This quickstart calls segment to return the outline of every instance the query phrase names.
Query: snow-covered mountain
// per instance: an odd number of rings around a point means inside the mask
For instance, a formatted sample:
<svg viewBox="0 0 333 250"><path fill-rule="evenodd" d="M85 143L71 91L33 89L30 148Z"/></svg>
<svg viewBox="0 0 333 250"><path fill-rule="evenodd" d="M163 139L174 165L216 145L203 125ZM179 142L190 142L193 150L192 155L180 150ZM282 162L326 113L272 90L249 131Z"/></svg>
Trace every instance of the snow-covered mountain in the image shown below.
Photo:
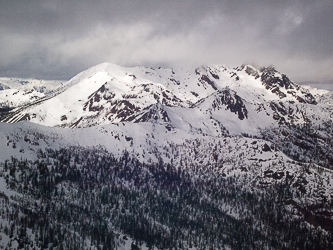
<svg viewBox="0 0 333 250"><path fill-rule="evenodd" d="M56 80L40 80L28 78L16 78L0 77L0 90L9 89L15 89L19 90L28 91L34 90L41 93L49 93L51 92L63 84L66 81Z"/></svg>
<svg viewBox="0 0 333 250"><path fill-rule="evenodd" d="M0 108L7 108L11 109L20 106L25 105L45 96L46 95L51 93L62 85L64 81L52 80L40 80L32 79L14 78L10 78L0 77Z"/></svg>
<svg viewBox="0 0 333 250"><path fill-rule="evenodd" d="M219 65L207 66L191 69L173 69L138 67L128 68L108 63L102 63L78 74L53 92L43 96L38 96L34 91L29 95L19 94L27 98L17 99L18 107L10 111L2 112L1 121L11 123L26 120L46 126L72 128L82 128L123 122L136 123L150 123L163 125L166 134L171 131L176 132L214 136L239 135L262 137L278 145L282 151L295 159L320 162L325 165L333 163L333 153L330 143L332 139L332 92L321 92L315 89L307 88L298 85L272 67L263 68L259 70L250 65L243 65L234 69Z"/></svg>
<svg viewBox="0 0 333 250"><path fill-rule="evenodd" d="M112 232L114 248L122 249L132 241L144 248L150 244L158 248L177 247L188 249L198 238L202 248L207 245L219 248L227 247L243 249L248 245L233 245L241 238L254 249L265 248L260 242L268 241L272 249L297 248L306 241L310 249L318 241L320 246L329 246L332 233L333 210L331 201L333 196L333 122L332 92L323 92L298 85L272 67L257 69L249 65L243 65L234 69L218 65L187 69L175 69L136 67L128 68L108 63L103 63L80 73L58 88L47 94L19 92L15 94L11 89L0 91L4 99L17 94L21 99L11 99L13 110L0 110L0 164L0 188L7 180L8 185L4 190L5 197L15 195L11 202L31 207L32 215L37 209L34 204L44 204L54 224L66 229L76 235L72 243L81 242L78 249L111 243L105 239L97 241L94 233L89 232L89 241L85 241L84 230L72 227L72 222L62 215L70 212L76 218L85 215L76 226L80 227L90 223L92 217L104 227L95 228L95 232ZM45 238L42 234L34 230L29 238ZM238 231L245 226L248 237ZM10 221L3 219L3 224L11 226ZM21 193L30 197L29 206L26 199ZM234 230L238 220L242 226ZM259 241L252 235L260 235ZM38 248L39 242L35 241L34 246ZM276 226L279 221L285 226ZM104 214L97 219L96 214Z"/></svg>
<svg viewBox="0 0 333 250"><path fill-rule="evenodd" d="M19 107L2 121L9 122L15 122L28 119L33 122L48 126L75 127L84 127L96 125L104 125L114 122L130 121L134 122L147 121L157 109L164 110L165 116L174 116L174 119L165 120L154 117L159 121L173 124L176 128L176 122L181 120L182 126L188 126L215 131L215 129L208 126L203 122L211 119L219 120L231 133L244 133L257 134L257 128L262 128L279 123L286 122L292 124L305 123L308 115L324 116L319 119L323 119L327 116L318 111L320 108L310 91L294 83L286 76L269 67L259 71L251 66L247 65L231 70L224 66L206 66L191 70L135 67L137 68L126 68L107 63L103 63L80 73L46 98L34 101L23 107ZM194 118L199 121L197 125L192 124Z"/></svg>

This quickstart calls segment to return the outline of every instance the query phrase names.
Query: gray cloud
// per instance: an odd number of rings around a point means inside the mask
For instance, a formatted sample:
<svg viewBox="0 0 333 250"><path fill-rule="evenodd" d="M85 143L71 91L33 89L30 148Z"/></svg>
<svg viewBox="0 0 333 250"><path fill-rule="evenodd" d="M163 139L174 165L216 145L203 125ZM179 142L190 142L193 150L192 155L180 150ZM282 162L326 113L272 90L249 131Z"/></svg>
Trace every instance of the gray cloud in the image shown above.
<svg viewBox="0 0 333 250"><path fill-rule="evenodd" d="M220 1L216 0L198 1L193 0L183 1L144 0L140 1L54 1L46 0L34 1L0 0L0 58L0 76L34 77L48 79L67 79L90 66L106 61L128 66L140 65L155 66L159 65L170 66L182 64L192 65L211 64L226 64L231 67L246 63L260 65L273 65L296 81L319 81L332 82L333 49L332 45L333 27L333 1L309 1L305 0L293 1L237 1Z"/></svg>

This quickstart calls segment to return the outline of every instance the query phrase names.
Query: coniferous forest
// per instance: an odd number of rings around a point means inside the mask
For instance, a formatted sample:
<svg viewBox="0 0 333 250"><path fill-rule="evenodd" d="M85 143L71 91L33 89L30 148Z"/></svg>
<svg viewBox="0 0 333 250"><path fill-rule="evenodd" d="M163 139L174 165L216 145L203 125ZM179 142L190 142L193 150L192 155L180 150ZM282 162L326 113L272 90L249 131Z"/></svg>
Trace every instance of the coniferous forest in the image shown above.
<svg viewBox="0 0 333 250"><path fill-rule="evenodd" d="M11 200L6 193L0 193L1 232L8 237L8 247L16 243L18 249L115 249L131 240L131 249L140 249L144 247L150 249L291 249L333 249L333 227L332 221L311 211L317 210L332 209L333 204L329 201L318 202L310 205L294 202L300 197L306 200L308 194L301 185L287 180L267 185L254 185L252 177L245 172L241 175L225 176L215 173L221 167L217 164L205 169L198 165L185 165L176 167L161 160L157 163L143 164L124 151L120 158L116 157L100 148L83 149L77 146L68 149L39 151L39 160L33 162L13 157L3 165L1 174L11 192Z"/></svg>

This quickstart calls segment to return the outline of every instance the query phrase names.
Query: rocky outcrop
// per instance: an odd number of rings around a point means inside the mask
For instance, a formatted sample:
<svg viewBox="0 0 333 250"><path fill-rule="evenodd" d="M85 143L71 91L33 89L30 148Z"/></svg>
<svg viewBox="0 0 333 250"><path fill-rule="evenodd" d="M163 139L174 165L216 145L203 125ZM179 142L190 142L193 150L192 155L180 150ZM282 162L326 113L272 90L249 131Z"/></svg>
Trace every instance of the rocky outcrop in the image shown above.
<svg viewBox="0 0 333 250"><path fill-rule="evenodd" d="M244 104L242 98L236 94L237 93L228 89L225 89L221 91L218 91L216 95L216 99L213 101L212 106L213 110L217 110L223 108L221 107L225 108L233 113L237 114L239 119L242 120L246 118L248 118L248 112L245 105Z"/></svg>

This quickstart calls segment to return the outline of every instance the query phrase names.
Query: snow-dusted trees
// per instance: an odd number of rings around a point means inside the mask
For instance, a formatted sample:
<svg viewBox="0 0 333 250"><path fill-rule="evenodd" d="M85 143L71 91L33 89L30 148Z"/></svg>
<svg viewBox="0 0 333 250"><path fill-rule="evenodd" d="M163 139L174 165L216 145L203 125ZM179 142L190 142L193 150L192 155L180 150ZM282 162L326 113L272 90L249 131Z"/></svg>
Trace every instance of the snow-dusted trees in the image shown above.
<svg viewBox="0 0 333 250"><path fill-rule="evenodd" d="M211 168L206 168L188 164L182 167L177 167L166 163L144 164L133 158L126 151L119 159L99 149L72 148L68 149L41 151L39 161L29 162L12 158L6 165L4 173L10 187L22 195L12 197L7 206L1 206L1 214L6 222L4 232L18 241L20 247L31 246L38 248L75 249L84 249L91 245L101 249L113 249L127 239L132 239L133 250L143 244L149 247L183 249L194 247L199 249L231 247L233 249L332 249L332 229L323 223L319 216L313 214L310 219L310 208L299 204L295 200L300 195L307 195L292 187L290 182L283 181L263 187L258 186L249 190L246 184L253 182L248 174L228 177L216 174L214 168L219 169L217 158ZM317 206L322 206L319 200Z"/></svg>

